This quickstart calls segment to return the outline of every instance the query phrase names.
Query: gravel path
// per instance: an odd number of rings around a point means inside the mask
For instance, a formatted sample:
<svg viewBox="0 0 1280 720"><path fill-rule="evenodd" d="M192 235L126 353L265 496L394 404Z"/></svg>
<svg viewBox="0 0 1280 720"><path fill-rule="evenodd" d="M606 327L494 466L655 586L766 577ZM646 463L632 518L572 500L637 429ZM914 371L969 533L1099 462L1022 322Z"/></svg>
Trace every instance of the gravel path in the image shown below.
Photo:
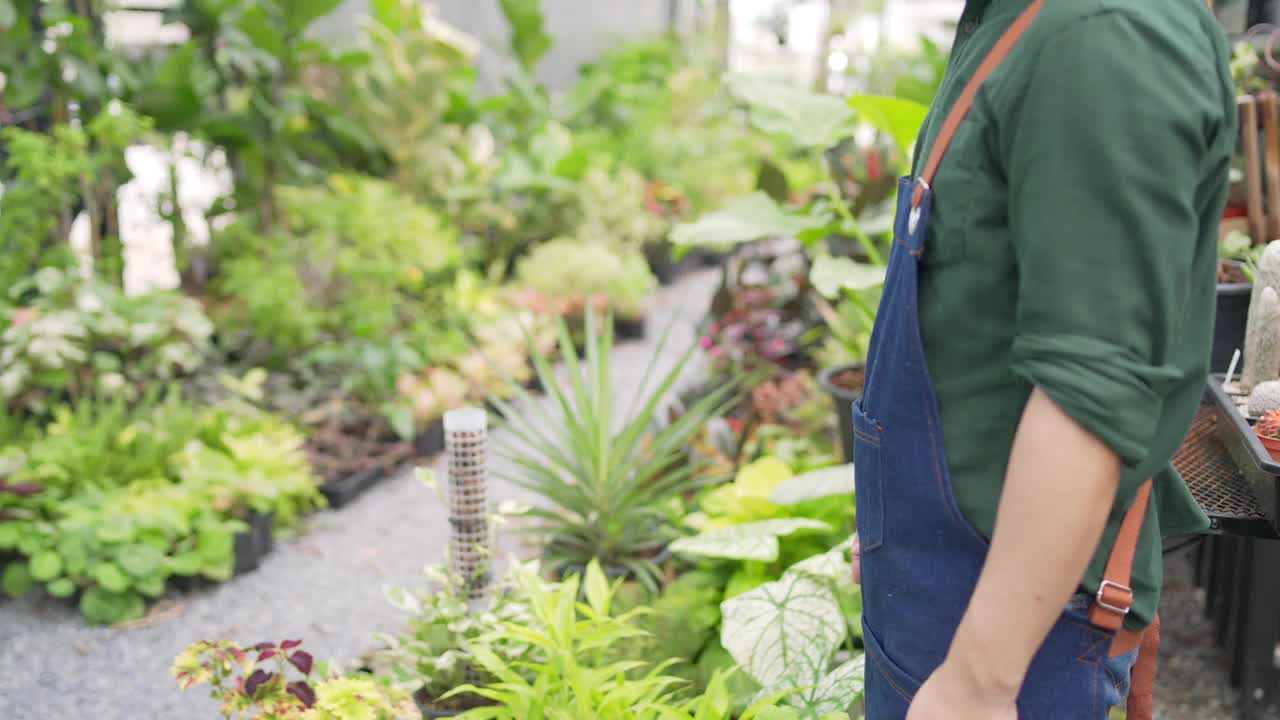
<svg viewBox="0 0 1280 720"><path fill-rule="evenodd" d="M0 603L0 718L7 720L149 720L213 717L212 704L199 691L180 692L167 672L172 659L187 644L204 639L229 638L245 643L301 637L317 658L350 659L372 646L371 633L397 630L404 616L383 598L384 586L421 587L421 568L440 561L448 533L446 512L432 493L405 473L387 480L342 510L317 514L299 537L279 543L257 571L201 593L171 597L155 608L143 626L126 629L88 627L73 608L53 599L27 599ZM717 278L714 270L692 274L660 292L651 311L647 339L620 346L615 352L615 376L628 401L668 320L677 322L662 359L667 368L693 338L692 328L708 306ZM519 497L518 489L496 482L491 493L495 501ZM504 551L517 548L514 537L503 536ZM443 477L442 457L431 462Z"/></svg>
<svg viewBox="0 0 1280 720"><path fill-rule="evenodd" d="M1214 625L1204 614L1204 592L1194 587L1192 567L1193 548L1169 555L1165 562L1166 586L1161 605L1162 625L1162 646L1157 681L1155 720L1234 720L1240 717L1240 691L1229 686L1227 655L1215 643ZM1280 720L1280 707L1274 705L1257 716L1255 720Z"/></svg>

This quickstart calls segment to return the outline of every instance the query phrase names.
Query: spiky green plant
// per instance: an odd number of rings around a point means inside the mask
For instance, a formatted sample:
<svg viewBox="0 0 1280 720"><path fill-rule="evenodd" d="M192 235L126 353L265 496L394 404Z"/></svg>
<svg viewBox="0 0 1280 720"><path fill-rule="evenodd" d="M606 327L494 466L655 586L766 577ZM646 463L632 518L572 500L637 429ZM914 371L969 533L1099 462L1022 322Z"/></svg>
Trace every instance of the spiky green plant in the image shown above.
<svg viewBox="0 0 1280 720"><path fill-rule="evenodd" d="M558 379L549 354L534 351L531 358L542 387L552 402L539 403L513 383L512 396L523 401L516 406L499 399L492 400L505 421L511 439L500 446L499 455L505 462L496 474L540 496L545 501L528 512L536 521L533 530L546 536L545 559L552 569L583 568L594 558L606 567L620 569L656 589L659 570L653 559L677 534L664 509L674 500L704 484L703 465L689 460L687 452L692 436L710 420L724 413L732 404L738 386L727 383L690 406L682 415L663 425L656 421L662 403L697 348L692 345L647 393L673 326L666 327L624 416L618 420L619 400L611 359L613 346L612 317L606 314L603 324L592 310L585 315L585 337L582 359L577 353L567 321L560 319L558 345L567 380Z"/></svg>

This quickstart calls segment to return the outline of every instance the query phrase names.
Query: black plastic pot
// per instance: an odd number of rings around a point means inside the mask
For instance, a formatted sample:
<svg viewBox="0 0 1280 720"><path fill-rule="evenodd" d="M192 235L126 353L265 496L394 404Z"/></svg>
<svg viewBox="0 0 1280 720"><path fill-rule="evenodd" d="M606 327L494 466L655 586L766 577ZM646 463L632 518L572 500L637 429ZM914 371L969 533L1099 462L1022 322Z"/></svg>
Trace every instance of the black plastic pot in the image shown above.
<svg viewBox="0 0 1280 720"><path fill-rule="evenodd" d="M415 453L420 457L428 457L433 456L443 451L445 446L443 419L437 418L428 425L414 440Z"/></svg>
<svg viewBox="0 0 1280 720"><path fill-rule="evenodd" d="M262 559L274 548L274 515L255 512L251 512L245 520L249 527L246 531L237 534L234 539L234 575L238 576L257 569Z"/></svg>
<svg viewBox="0 0 1280 720"><path fill-rule="evenodd" d="M646 244L642 250L651 271L660 285L668 285L675 281L678 274L677 264L673 258L670 244L665 242Z"/></svg>
<svg viewBox="0 0 1280 720"><path fill-rule="evenodd" d="M608 579L617 579L630 577L630 570L624 566L602 566L602 570ZM562 565L555 570L561 577L572 575L585 576L586 567L581 565ZM663 564L673 556L668 548L664 547L650 560L659 565Z"/></svg>
<svg viewBox="0 0 1280 720"><path fill-rule="evenodd" d="M424 720L434 720L438 718L447 718L460 716L467 711L461 710L444 710L436 709L429 705L420 704L419 708L422 713Z"/></svg>
<svg viewBox="0 0 1280 720"><path fill-rule="evenodd" d="M367 469L324 484L319 488L328 501L330 508L336 509L347 505L362 493L383 479L387 473L382 467L372 467Z"/></svg>
<svg viewBox="0 0 1280 720"><path fill-rule="evenodd" d="M644 339L646 332L646 322L644 317L633 319L615 316L614 323L614 330L616 338L625 340L636 339Z"/></svg>
<svg viewBox="0 0 1280 720"><path fill-rule="evenodd" d="M818 384L832 398L838 418L841 448L845 462L853 462L854 448L853 413L853 403L861 394L861 388L855 391L835 384L834 378L844 372L851 370L861 370L865 368L865 364L861 362L845 364L823 369L817 377Z"/></svg>
<svg viewBox="0 0 1280 720"><path fill-rule="evenodd" d="M1211 372L1226 372L1236 349L1243 350L1249 308L1252 290L1252 283L1221 283L1217 285L1216 311L1210 363ZM1243 266L1239 261L1222 261L1224 265Z"/></svg>

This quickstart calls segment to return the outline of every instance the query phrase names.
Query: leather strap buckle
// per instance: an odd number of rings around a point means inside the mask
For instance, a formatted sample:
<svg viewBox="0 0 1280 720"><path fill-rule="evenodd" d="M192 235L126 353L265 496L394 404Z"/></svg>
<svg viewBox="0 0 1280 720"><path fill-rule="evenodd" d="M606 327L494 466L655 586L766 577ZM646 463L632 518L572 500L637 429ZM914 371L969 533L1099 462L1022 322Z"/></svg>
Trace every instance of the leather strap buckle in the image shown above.
<svg viewBox="0 0 1280 720"><path fill-rule="evenodd" d="M1096 595L1096 607L1115 613L1121 616L1126 616L1130 612L1133 600L1133 592L1131 587L1119 583L1103 579ZM1108 596L1108 589L1120 594L1123 599L1113 602L1115 595Z"/></svg>

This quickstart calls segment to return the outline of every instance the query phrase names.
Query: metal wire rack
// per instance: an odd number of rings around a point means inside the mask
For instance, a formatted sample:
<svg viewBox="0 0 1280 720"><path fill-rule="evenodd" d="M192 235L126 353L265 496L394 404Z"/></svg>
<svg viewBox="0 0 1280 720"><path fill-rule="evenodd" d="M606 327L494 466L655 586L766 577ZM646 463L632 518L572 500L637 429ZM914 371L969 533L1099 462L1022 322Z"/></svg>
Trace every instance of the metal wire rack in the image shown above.
<svg viewBox="0 0 1280 720"><path fill-rule="evenodd" d="M1258 537L1276 537L1276 533L1262 509L1254 492L1235 464L1218 435L1216 414L1208 403L1201 406L1186 439L1173 460L1173 464L1182 476L1193 496L1210 519L1212 532Z"/></svg>

